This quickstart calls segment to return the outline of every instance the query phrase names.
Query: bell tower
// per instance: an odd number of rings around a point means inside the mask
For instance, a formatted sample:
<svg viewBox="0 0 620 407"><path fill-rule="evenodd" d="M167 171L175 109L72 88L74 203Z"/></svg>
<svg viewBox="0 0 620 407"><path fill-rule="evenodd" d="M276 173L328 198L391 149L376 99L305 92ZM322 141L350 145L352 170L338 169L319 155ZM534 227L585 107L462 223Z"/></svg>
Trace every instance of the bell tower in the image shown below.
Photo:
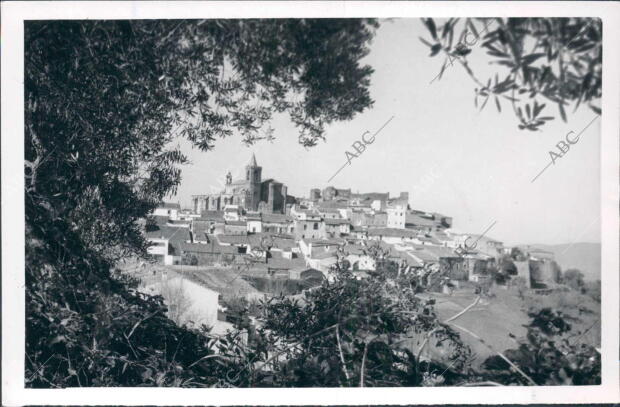
<svg viewBox="0 0 620 407"><path fill-rule="evenodd" d="M260 184L261 178L262 167L258 166L256 160L254 153L249 163L246 167L246 180L253 184Z"/></svg>
<svg viewBox="0 0 620 407"><path fill-rule="evenodd" d="M261 179L262 167L258 166L254 153L252 157L249 163L246 167L246 181L249 187L248 194L247 193L249 199L246 203L246 209L252 210L254 211L258 210L258 205L260 200L261 192Z"/></svg>

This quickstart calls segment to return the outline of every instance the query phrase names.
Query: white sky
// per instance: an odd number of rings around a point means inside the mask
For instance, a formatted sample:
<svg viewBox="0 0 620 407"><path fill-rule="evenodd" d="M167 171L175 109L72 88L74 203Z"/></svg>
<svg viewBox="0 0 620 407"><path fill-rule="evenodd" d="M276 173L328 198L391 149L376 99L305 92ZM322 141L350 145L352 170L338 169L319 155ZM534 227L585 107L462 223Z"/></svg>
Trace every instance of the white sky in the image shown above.
<svg viewBox="0 0 620 407"><path fill-rule="evenodd" d="M481 234L493 221L497 222L488 235L510 244L600 242L600 119L595 120L568 153L551 166L533 183L530 182L549 161L549 151L571 131L578 133L596 116L585 105L573 114L567 109L568 123L561 122L556 106L548 103L543 113L557 117L538 132L520 131L509 105L503 102L500 114L491 100L481 113L474 106L474 84L459 64L447 68L441 81L429 82L437 75L443 61L439 55L430 59L428 49L417 37L429 37L419 18L383 21L371 45L371 53L362 61L374 67L370 90L375 106L349 122L338 123L327 128L326 141L307 151L297 143L297 132L286 115L274 117L275 143L261 142L251 147L243 145L239 136L218 140L215 150L207 153L184 147L193 163L183 168L183 180L176 197L169 199L190 207L190 195L220 191L227 170L236 178L243 176L243 170L253 151L263 170L263 178L273 177L287 185L289 194L307 197L312 187L323 188L330 185L362 192L389 192L395 196L401 191L409 191L412 208L443 213L453 217L455 229ZM377 135L376 140L362 155L347 166L328 185L327 180L346 162L345 151L353 152L351 145L366 131L375 132L393 115L393 120ZM502 68L488 64L489 58L477 46L468 60L479 78L485 79Z"/></svg>

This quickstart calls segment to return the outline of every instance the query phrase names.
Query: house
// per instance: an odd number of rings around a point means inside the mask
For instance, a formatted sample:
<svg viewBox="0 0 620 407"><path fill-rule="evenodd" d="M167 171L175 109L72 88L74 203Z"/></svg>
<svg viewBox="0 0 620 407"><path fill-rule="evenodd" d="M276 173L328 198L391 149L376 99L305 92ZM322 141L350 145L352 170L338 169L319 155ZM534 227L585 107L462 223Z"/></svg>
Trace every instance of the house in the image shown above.
<svg viewBox="0 0 620 407"><path fill-rule="evenodd" d="M262 227L262 231L265 232L279 234L290 234L294 233L295 225L293 217L288 215L283 214L271 213L262 213L261 216Z"/></svg>
<svg viewBox="0 0 620 407"><path fill-rule="evenodd" d="M184 242L190 238L189 228L175 227L163 224L147 224L145 231L145 237L150 244L146 251L156 258L155 259L164 264L176 264L181 260L177 251L177 247L180 242Z"/></svg>
<svg viewBox="0 0 620 407"><path fill-rule="evenodd" d="M317 213L305 213L294 220L294 236L299 240L308 238L311 239L317 239L326 237L325 224L322 218Z"/></svg>
<svg viewBox="0 0 620 407"><path fill-rule="evenodd" d="M252 213L248 213L245 218L246 223L246 227L247 233L261 233L262 231L262 225L261 214L256 212Z"/></svg>
<svg viewBox="0 0 620 407"><path fill-rule="evenodd" d="M492 258L483 254L479 252L473 251L469 251L462 257L464 262L464 266L468 276L468 280L474 282L479 282L486 278L488 271L489 263Z"/></svg>
<svg viewBox="0 0 620 407"><path fill-rule="evenodd" d="M180 242L178 245L178 251L183 263L191 265L225 265L232 264L239 253L238 248L233 246L220 244L214 235L207 235L209 243L187 242Z"/></svg>
<svg viewBox="0 0 620 407"><path fill-rule="evenodd" d="M238 205L226 205L223 212L224 212L224 220L227 221L238 221L240 220L243 213L242 207Z"/></svg>
<svg viewBox="0 0 620 407"><path fill-rule="evenodd" d="M376 270L377 266L376 260L368 254L368 247L363 245L355 244L348 244L344 247L344 251L347 259L351 265L351 271L372 271Z"/></svg>
<svg viewBox="0 0 620 407"><path fill-rule="evenodd" d="M242 220L234 221L236 220L227 220L224 225L224 233L228 234L245 235L247 234L247 222Z"/></svg>
<svg viewBox="0 0 620 407"><path fill-rule="evenodd" d="M321 253L325 252L330 251L335 253L338 249L346 244L346 241L342 239L318 239L306 238L299 241L299 245L300 251L305 257L310 257L317 253Z"/></svg>
<svg viewBox="0 0 620 407"><path fill-rule="evenodd" d="M172 220L177 220L179 216L179 212L181 211L180 204L178 203L169 203L163 202L157 206L154 210L152 214L154 216L164 216Z"/></svg>
<svg viewBox="0 0 620 407"><path fill-rule="evenodd" d="M254 253L258 256L265 258L267 249L264 244L263 234L252 234L248 235L236 234L221 234L214 237L221 246L228 246L236 248L236 254L247 254Z"/></svg>
<svg viewBox="0 0 620 407"><path fill-rule="evenodd" d="M418 233L417 231L405 229L393 228L369 228L366 233L368 239L373 240L378 240L383 241L387 243L392 244L407 242L411 242L417 237Z"/></svg>
<svg viewBox="0 0 620 407"><path fill-rule="evenodd" d="M339 219L341 218L340 209L336 208L326 207L321 207L319 206L316 210L319 215L324 219Z"/></svg>
<svg viewBox="0 0 620 407"><path fill-rule="evenodd" d="M215 224L209 221L195 220L191 223L189 232L190 234L190 243L209 243L208 234L213 234L215 230Z"/></svg>
<svg viewBox="0 0 620 407"><path fill-rule="evenodd" d="M389 228L404 229L406 222L406 214L407 210L405 206L399 205L394 206L386 208L387 218L387 227Z"/></svg>
<svg viewBox="0 0 620 407"><path fill-rule="evenodd" d="M349 221L347 219L335 218L326 218L324 220L326 236L333 237L344 235L349 235L351 228Z"/></svg>

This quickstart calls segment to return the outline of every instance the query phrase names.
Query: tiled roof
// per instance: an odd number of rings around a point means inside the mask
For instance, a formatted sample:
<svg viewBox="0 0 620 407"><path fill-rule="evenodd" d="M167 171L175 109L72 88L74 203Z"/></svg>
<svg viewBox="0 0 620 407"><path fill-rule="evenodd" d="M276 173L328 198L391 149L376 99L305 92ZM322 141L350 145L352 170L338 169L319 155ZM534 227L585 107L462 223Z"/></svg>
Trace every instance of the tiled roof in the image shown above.
<svg viewBox="0 0 620 407"><path fill-rule="evenodd" d="M439 258L452 258L459 257L452 249L444 247L438 246L424 246L424 250L425 250L431 253Z"/></svg>
<svg viewBox="0 0 620 407"><path fill-rule="evenodd" d="M415 250L411 250L407 251L409 255L412 255L424 262L437 262L439 259L439 257L425 250L413 249Z"/></svg>
<svg viewBox="0 0 620 407"><path fill-rule="evenodd" d="M261 181L262 184L266 184L270 183L278 185L282 185L283 183L276 180L272 178L269 178Z"/></svg>
<svg viewBox="0 0 620 407"><path fill-rule="evenodd" d="M224 212L222 211L203 211L200 218L199 218L195 220L216 221L223 222L224 220Z"/></svg>
<svg viewBox="0 0 620 407"><path fill-rule="evenodd" d="M324 219L325 224L330 225L334 225L349 224L350 222L349 220L345 219L335 219L328 218Z"/></svg>
<svg viewBox="0 0 620 407"><path fill-rule="evenodd" d="M188 228L165 226L167 225L158 225L151 228L145 232L146 237L152 239L158 239L162 238L167 239L171 241L184 241L189 239L189 232Z"/></svg>
<svg viewBox="0 0 620 407"><path fill-rule="evenodd" d="M211 225L209 222L203 221L194 221L192 225L194 236L198 239L204 240L205 236L205 234L210 232Z"/></svg>
<svg viewBox="0 0 620 407"><path fill-rule="evenodd" d="M289 223L293 221L293 217L283 214L278 214L262 213L261 216L263 222L270 223Z"/></svg>
<svg viewBox="0 0 620 407"><path fill-rule="evenodd" d="M369 236L399 237L412 238L417 236L417 232L411 230L405 229L391 228L387 228L382 227L378 228L372 228L368 229Z"/></svg>
<svg viewBox="0 0 620 407"><path fill-rule="evenodd" d="M327 239L320 239L304 238L303 241L308 244L311 243L316 247L323 245L341 245L346 243L346 240L337 238Z"/></svg>
<svg viewBox="0 0 620 407"><path fill-rule="evenodd" d="M236 245L250 245L254 246L256 245L260 245L261 241L259 234L249 235L229 235L221 234L216 236L216 238L220 243Z"/></svg>
<svg viewBox="0 0 620 407"><path fill-rule="evenodd" d="M226 225L237 226L247 226L247 223L248 222L239 220L240 221L236 221L232 220L234 221L226 221L225 223Z"/></svg>
<svg viewBox="0 0 620 407"><path fill-rule="evenodd" d="M275 248L277 248L283 250L289 250L293 248L298 246L297 242L293 239L289 239L280 237L273 237L271 241L273 242Z"/></svg>
<svg viewBox="0 0 620 407"><path fill-rule="evenodd" d="M344 251L354 255L365 255L367 252L368 248L369 247L358 244L348 244L344 247Z"/></svg>
<svg viewBox="0 0 620 407"><path fill-rule="evenodd" d="M343 209L348 207L348 203L339 201L333 200L330 201L322 201L318 203L318 207L321 209L332 208L339 208Z"/></svg>
<svg viewBox="0 0 620 407"><path fill-rule="evenodd" d="M261 219L261 213L257 212L248 212L246 215L246 220L248 221L252 220L256 221L260 221Z"/></svg>
<svg viewBox="0 0 620 407"><path fill-rule="evenodd" d="M267 262L267 267L275 268L292 269L304 268L306 265L305 260L301 257L289 259L283 258L280 254L276 253L272 253L272 257L269 258Z"/></svg>
<svg viewBox="0 0 620 407"><path fill-rule="evenodd" d="M315 259L325 259L333 257L335 258L336 256L336 250L332 250L324 251L322 250L316 251L314 249L310 257L310 258Z"/></svg>
<svg viewBox="0 0 620 407"><path fill-rule="evenodd" d="M159 208L172 209L176 209L180 210L180 204L178 203L172 203L162 202L156 207Z"/></svg>
<svg viewBox="0 0 620 407"><path fill-rule="evenodd" d="M180 242L176 245L181 251L202 253L223 254L237 254L237 248L233 246L225 246L218 244L215 239L211 239L211 243L194 243Z"/></svg>
<svg viewBox="0 0 620 407"><path fill-rule="evenodd" d="M327 207L319 207L318 212L323 213L340 213L340 212L339 208Z"/></svg>

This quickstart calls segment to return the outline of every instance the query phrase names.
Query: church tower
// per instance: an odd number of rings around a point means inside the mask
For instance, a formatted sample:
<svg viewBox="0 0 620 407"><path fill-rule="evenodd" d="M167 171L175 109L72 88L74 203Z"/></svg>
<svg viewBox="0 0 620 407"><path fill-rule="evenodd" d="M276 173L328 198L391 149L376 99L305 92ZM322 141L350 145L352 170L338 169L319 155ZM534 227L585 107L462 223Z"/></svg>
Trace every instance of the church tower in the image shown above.
<svg viewBox="0 0 620 407"><path fill-rule="evenodd" d="M248 196L246 200L247 209L254 211L258 210L258 205L260 200L261 192L261 177L262 167L258 166L256 160L255 155L252 153L252 157L249 163L246 167L246 182L248 186Z"/></svg>

